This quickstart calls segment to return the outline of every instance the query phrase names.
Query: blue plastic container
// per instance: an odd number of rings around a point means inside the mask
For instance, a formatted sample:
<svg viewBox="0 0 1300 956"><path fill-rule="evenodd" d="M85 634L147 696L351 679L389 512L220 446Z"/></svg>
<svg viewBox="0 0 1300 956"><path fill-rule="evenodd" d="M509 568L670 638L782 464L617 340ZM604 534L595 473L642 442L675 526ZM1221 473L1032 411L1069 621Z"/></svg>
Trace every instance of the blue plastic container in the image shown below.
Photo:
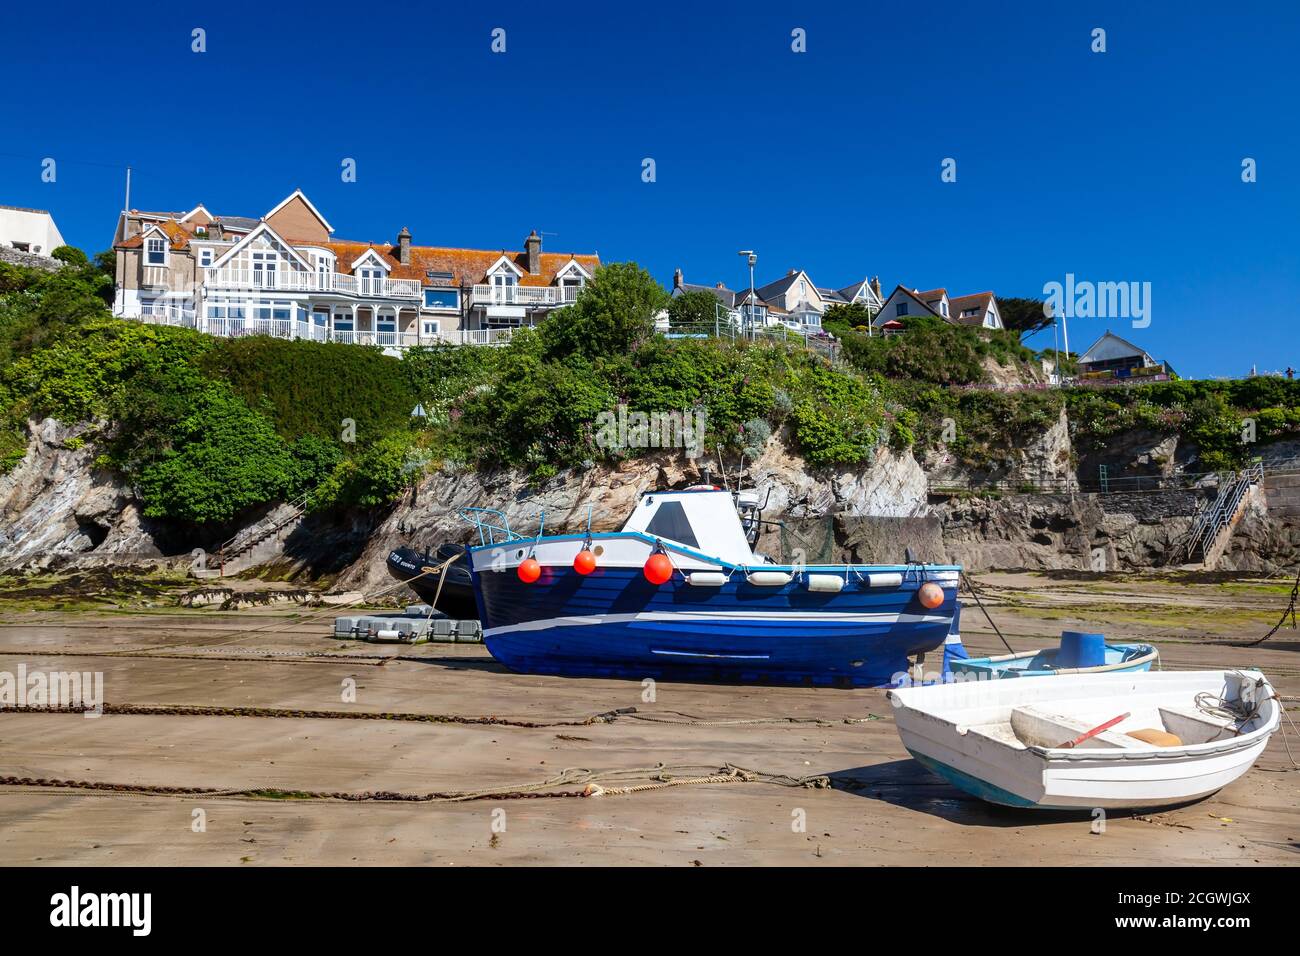
<svg viewBox="0 0 1300 956"><path fill-rule="evenodd" d="M1090 668L1106 664L1106 654L1105 635L1098 633L1090 633L1070 631L1063 631L1056 666L1062 669Z"/></svg>

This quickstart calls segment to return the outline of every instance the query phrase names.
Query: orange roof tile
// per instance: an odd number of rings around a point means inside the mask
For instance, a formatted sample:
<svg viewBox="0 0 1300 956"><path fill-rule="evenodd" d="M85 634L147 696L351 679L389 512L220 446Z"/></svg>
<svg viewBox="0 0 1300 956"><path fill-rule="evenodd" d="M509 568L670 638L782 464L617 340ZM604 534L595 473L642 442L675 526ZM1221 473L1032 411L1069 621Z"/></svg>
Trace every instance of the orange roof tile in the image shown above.
<svg viewBox="0 0 1300 956"><path fill-rule="evenodd" d="M403 266L398 259L398 247L394 245L331 240L324 242L302 242L300 246L326 248L337 256L336 268L339 272L350 273L354 262L369 249L374 249L391 268L390 277L418 279L428 283L427 272L452 273L454 285L482 284L488 269L504 255L523 272L518 284L526 286L547 286L554 283L558 274L570 261L575 260L590 274L600 267L599 256L562 253L540 253L540 272L534 275L527 273L527 257L525 252L502 250L496 251L411 245L411 264Z"/></svg>

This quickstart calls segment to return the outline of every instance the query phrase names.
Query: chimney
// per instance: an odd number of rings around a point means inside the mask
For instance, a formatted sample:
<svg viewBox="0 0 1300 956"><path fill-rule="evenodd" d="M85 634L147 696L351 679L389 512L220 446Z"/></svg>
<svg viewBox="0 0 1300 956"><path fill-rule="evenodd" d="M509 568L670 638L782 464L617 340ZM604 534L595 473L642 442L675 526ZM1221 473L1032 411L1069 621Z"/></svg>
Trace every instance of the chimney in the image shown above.
<svg viewBox="0 0 1300 956"><path fill-rule="evenodd" d="M683 283L683 273L681 268L676 268L673 277L673 288L674 290L682 288Z"/></svg>
<svg viewBox="0 0 1300 956"><path fill-rule="evenodd" d="M409 266L411 262L411 234L406 226L399 232L397 245L399 250L398 258L400 263L405 266Z"/></svg>
<svg viewBox="0 0 1300 956"><path fill-rule="evenodd" d="M797 274L798 270L793 268L788 271L787 276L793 276Z"/></svg>
<svg viewBox="0 0 1300 956"><path fill-rule="evenodd" d="M723 282L718 281L715 286L718 290L722 290L726 288Z"/></svg>
<svg viewBox="0 0 1300 956"><path fill-rule="evenodd" d="M214 220L207 225L208 233L208 238L214 241L222 241L224 238L224 232L221 220Z"/></svg>
<svg viewBox="0 0 1300 956"><path fill-rule="evenodd" d="M540 274L541 268L540 261L542 241L536 230L532 230L525 243L528 272L533 275Z"/></svg>
<svg viewBox="0 0 1300 956"><path fill-rule="evenodd" d="M883 299L882 290L878 276L872 278L870 284L871 288L877 297Z"/></svg>

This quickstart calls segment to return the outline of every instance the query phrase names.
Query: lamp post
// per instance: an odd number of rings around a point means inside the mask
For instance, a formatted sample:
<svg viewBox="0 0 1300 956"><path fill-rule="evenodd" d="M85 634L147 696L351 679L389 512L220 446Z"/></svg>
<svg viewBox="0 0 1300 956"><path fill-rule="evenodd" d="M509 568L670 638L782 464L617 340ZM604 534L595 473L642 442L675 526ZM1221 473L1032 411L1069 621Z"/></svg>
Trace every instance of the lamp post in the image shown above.
<svg viewBox="0 0 1300 956"><path fill-rule="evenodd" d="M743 250L738 253L741 257L747 258L750 280L750 296L748 301L749 317L749 324L751 331L751 338L753 334L754 316L755 291L754 280L754 270L757 260L757 256L755 252L751 250Z"/></svg>

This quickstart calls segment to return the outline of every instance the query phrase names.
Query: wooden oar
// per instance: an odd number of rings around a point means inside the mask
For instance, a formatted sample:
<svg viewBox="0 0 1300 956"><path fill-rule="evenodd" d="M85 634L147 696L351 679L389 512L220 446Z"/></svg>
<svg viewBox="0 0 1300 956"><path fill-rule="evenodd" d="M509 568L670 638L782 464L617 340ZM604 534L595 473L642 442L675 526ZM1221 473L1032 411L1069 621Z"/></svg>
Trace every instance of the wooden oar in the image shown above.
<svg viewBox="0 0 1300 956"><path fill-rule="evenodd" d="M1114 726L1131 716L1131 713L1126 712L1107 721L1085 732L1072 740L1059 745L1061 749L1068 749L1073 748L1080 744Z"/></svg>

